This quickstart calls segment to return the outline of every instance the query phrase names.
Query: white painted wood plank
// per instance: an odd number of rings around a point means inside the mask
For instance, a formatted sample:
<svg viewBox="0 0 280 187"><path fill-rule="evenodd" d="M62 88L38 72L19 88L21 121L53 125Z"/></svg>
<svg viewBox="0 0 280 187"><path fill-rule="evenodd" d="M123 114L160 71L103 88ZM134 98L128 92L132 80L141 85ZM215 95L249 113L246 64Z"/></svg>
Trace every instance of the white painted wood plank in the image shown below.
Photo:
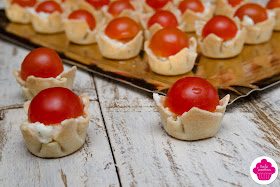
<svg viewBox="0 0 280 187"><path fill-rule="evenodd" d="M188 142L177 140L167 135L163 129L160 117L156 107L151 98L147 97L146 93L128 86L109 81L102 78L95 78L97 90L103 114L119 172L120 179L123 186L140 185L186 186L253 186L257 184L251 179L249 171L251 162L256 158L263 155L270 156L279 164L280 160L279 143L280 139L279 134L279 122L280 116L279 111L280 95L280 89L279 85L272 88L267 91L259 93L249 97L249 102L247 98L229 107L222 124L222 128L214 138L200 141ZM280 186L279 176L271 186ZM269 118L270 122L266 122Z"/></svg>
<svg viewBox="0 0 280 187"><path fill-rule="evenodd" d="M19 125L21 121L27 118L22 109L5 110L4 119L0 123L0 186L83 186L119 186L118 178L116 170L104 127L103 120L100 111L98 101L91 101L89 109L91 116L89 128L87 132L86 142L81 149L71 155L58 159L42 159L35 156L30 153L25 146L23 138L19 129Z"/></svg>

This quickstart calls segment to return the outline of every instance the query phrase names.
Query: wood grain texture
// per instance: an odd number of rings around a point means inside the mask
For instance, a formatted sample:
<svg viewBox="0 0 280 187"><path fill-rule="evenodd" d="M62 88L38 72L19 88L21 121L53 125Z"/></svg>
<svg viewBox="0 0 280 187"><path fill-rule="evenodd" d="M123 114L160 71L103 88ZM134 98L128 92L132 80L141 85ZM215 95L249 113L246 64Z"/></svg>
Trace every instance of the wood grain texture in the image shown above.
<svg viewBox="0 0 280 187"><path fill-rule="evenodd" d="M111 151L106 135L102 117L100 111L98 101L91 101L90 103L89 110L92 114L85 144L76 152L66 157L58 159L42 159L35 156L30 153L25 146L24 141L19 128L19 124L25 119L27 118L22 109L18 109L6 110L4 119L0 121L0 186L84 186L119 186L118 178Z"/></svg>
<svg viewBox="0 0 280 187"><path fill-rule="evenodd" d="M260 156L268 156L274 159L278 164L280 163L279 146L279 130L280 126L279 121L280 117L279 110L280 96L279 98L280 89L279 85L272 88L267 91L254 94L244 99L229 107L227 112L223 120L221 129L214 138L199 141L189 142L182 141L172 138L165 133L161 121L160 116L154 103L146 93L139 90L103 79L95 78L97 90L102 111L118 168L120 179L123 186L143 185L178 186L253 186L257 184L251 179L249 171L250 165L253 160ZM279 177L271 186L279 186L280 182Z"/></svg>

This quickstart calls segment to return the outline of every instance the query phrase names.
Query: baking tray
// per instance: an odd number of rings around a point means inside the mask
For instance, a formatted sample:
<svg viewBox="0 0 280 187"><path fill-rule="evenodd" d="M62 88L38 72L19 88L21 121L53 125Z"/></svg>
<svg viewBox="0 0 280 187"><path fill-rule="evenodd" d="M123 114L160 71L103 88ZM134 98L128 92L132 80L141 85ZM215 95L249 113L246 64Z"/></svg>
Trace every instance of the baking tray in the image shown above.
<svg viewBox="0 0 280 187"><path fill-rule="evenodd" d="M52 48L58 52L64 62L112 79L117 80L150 92L155 92L163 94L167 93L169 87L177 80L183 77L190 76L195 76L205 78L217 88L220 98L230 93L230 104L237 99L249 95L252 91L265 89L280 82L280 32L274 32L270 41L263 44L255 45L245 45L241 54L233 58L225 59L213 59L205 57L198 52L198 57L192 70L184 75L176 76L163 76L152 72L149 66L146 54L142 50L137 57L127 60L120 61L103 58L98 49L97 44L83 46L70 43L67 39L64 33L47 35L48 34L39 34L35 32L30 24L27 25L12 23L6 18L4 10L0 9L0 38L11 42L31 50L41 46Z"/></svg>

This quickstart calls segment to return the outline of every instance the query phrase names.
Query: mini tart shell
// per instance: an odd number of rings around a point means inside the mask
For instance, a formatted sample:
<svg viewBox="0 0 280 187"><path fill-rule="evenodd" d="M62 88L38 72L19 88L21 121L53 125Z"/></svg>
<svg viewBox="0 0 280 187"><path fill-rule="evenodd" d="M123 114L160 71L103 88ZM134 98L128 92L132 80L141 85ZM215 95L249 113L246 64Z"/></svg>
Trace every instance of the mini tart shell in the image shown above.
<svg viewBox="0 0 280 187"><path fill-rule="evenodd" d="M85 98L86 102L84 105L83 119L76 120L72 118L63 121L63 124L53 124L61 126L61 127L57 133L53 134L52 141L48 143L41 143L31 128L26 124L27 120L20 124L20 129L28 149L31 153L39 157L46 158L56 158L65 156L70 154L76 151L84 144L89 123L90 115L88 111L89 100L86 95L82 94L79 98ZM24 105L24 109L27 114L30 102L26 102Z"/></svg>
<svg viewBox="0 0 280 187"><path fill-rule="evenodd" d="M181 21L182 27L181 25L183 31L186 32L194 32L196 31L195 26L195 22L198 21L207 21L213 17L215 10L215 6L210 3L203 3L204 8L204 12L200 13L195 12L191 10L186 10L181 16Z"/></svg>
<svg viewBox="0 0 280 187"><path fill-rule="evenodd" d="M165 96L160 96L154 93L153 96L161 116L164 128L169 135L175 138L182 140L188 140L188 141L204 139L212 137L219 131L221 124L222 119L224 115L230 96L228 95L223 98L220 102L220 107L213 112L211 112L194 107L189 110L189 111L184 113L180 116L176 115L167 108L164 108Z"/></svg>
<svg viewBox="0 0 280 187"><path fill-rule="evenodd" d="M119 15L115 17L108 12L108 7L104 7L102 10L104 15L105 15L106 21L109 22L115 18L120 17L128 17L132 19L138 23L140 23L140 20L139 20L141 13L137 10L136 9L134 10L126 9L122 11Z"/></svg>
<svg viewBox="0 0 280 187"><path fill-rule="evenodd" d="M104 18L104 13L103 9L106 7L109 7L106 5L103 7L99 9L96 9L90 4L84 0L80 0L79 3L80 1L79 5L79 9L87 10L89 12L93 14L94 14L95 18L96 21L101 20Z"/></svg>
<svg viewBox="0 0 280 187"><path fill-rule="evenodd" d="M197 55L196 49L197 47L197 43L195 38L190 38L189 43L189 48L185 48L180 51L176 54L168 57L169 58L160 58L155 55L149 47L150 41L146 41L144 46L146 54L147 54L148 58L148 62L152 71L159 74L164 75L180 75L188 72L193 68Z"/></svg>
<svg viewBox="0 0 280 187"><path fill-rule="evenodd" d="M274 12L275 16L275 24L274 31L280 31L280 8L276 8L270 11Z"/></svg>
<svg viewBox="0 0 280 187"><path fill-rule="evenodd" d="M21 77L21 70L13 70L13 73L17 81L20 85L21 86L23 95L26 100L30 100L34 98L39 92L45 89L53 87L64 87L70 89L72 89L76 72L77 68L74 65L69 71L65 72L63 72L60 76L60 78L52 78L54 77L48 78L43 78L31 76L28 76L25 82Z"/></svg>
<svg viewBox="0 0 280 187"><path fill-rule="evenodd" d="M217 0L216 11L215 10L215 15L222 15L230 17L233 17L237 9L241 6L245 4L250 2L252 0L245 0L235 7L233 7L226 1L228 0Z"/></svg>
<svg viewBox="0 0 280 187"><path fill-rule="evenodd" d="M57 11L55 11L47 16L46 18L42 18L37 14L40 14L36 12L36 14L31 13L31 19L32 25L35 31L39 33L46 34L50 34L62 32L64 31L63 23L61 14Z"/></svg>
<svg viewBox="0 0 280 187"><path fill-rule="evenodd" d="M143 30L139 31L137 35L131 40L125 43L123 43L114 39L109 38L105 33L105 28L107 27L103 27L100 31L97 37L97 41L98 47L102 55L103 56L107 58L112 59L120 60L129 59L138 55L141 49L143 41Z"/></svg>
<svg viewBox="0 0 280 187"><path fill-rule="evenodd" d="M240 24L243 29L244 27L247 32L245 43L246 44L260 44L269 41L272 35L275 24L275 20L274 16L271 16L269 15L268 19L262 22L252 25L244 24L243 20L242 23L240 20Z"/></svg>
<svg viewBox="0 0 280 187"><path fill-rule="evenodd" d="M8 19L13 22L18 23L27 24L31 22L31 17L30 13L27 8L24 8L20 6L17 4L11 4L11 0L5 0L6 7L5 9L5 13Z"/></svg>
<svg viewBox="0 0 280 187"><path fill-rule="evenodd" d="M207 57L214 58L228 58L236 56L241 53L242 50L246 39L246 29L244 29L244 28L240 30L240 26L236 20L233 20L236 24L238 28L236 35L233 39L227 41L223 41L223 39L211 33L205 38L202 37L202 31L206 22L196 22L196 30L198 37L199 35L198 41L199 47L202 54Z"/></svg>

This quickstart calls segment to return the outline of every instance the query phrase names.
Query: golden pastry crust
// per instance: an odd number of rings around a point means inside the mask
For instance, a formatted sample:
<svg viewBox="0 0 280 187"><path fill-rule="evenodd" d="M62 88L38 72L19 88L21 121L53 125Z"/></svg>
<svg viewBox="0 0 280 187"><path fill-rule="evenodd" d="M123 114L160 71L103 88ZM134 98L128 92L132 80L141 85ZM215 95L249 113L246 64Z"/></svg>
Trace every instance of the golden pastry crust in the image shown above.
<svg viewBox="0 0 280 187"><path fill-rule="evenodd" d="M143 41L143 31L139 31L137 35L131 40L125 43L123 43L114 39L109 38L105 33L105 30L106 26L104 26L99 32L97 36L97 41L99 50L102 55L103 56L110 59L115 59L120 60L129 59L138 55L141 49Z"/></svg>
<svg viewBox="0 0 280 187"><path fill-rule="evenodd" d="M11 1L7 0L5 0L5 6L6 4L5 13L6 15L9 20L13 22L18 23L27 24L31 22L31 16L29 10L28 12L28 8L24 8L16 4L10 4Z"/></svg>
<svg viewBox="0 0 280 187"><path fill-rule="evenodd" d="M79 9L87 10L89 12L94 14L96 21L101 20L103 19L105 15L104 16L104 11L102 9L109 7L106 5L104 6L100 9L96 9L90 4L84 0L81 0L79 3Z"/></svg>
<svg viewBox="0 0 280 187"><path fill-rule="evenodd" d="M56 158L65 156L70 154L76 151L84 144L86 136L86 132L88 128L90 116L88 109L89 101L87 95L81 94L80 98L86 101L84 104L83 118L72 119L74 118L65 120L59 124L50 125L57 129L51 131L50 141L45 142L45 141L40 140L40 135L36 134L36 132L32 129L31 124L27 120L20 124L20 129L28 149L31 153L39 157L46 158ZM29 101L24 104L24 110L28 111L29 106L30 102Z"/></svg>
<svg viewBox="0 0 280 187"><path fill-rule="evenodd" d="M199 48L203 55L212 58L228 58L233 57L241 53L242 50L246 39L246 31L244 28L240 30L240 23L239 25L236 19L232 20L235 22L238 28L238 31L235 37L232 39L224 42L222 38L219 37L214 34L210 34L205 38L204 39L201 35L202 31L206 22L196 22L196 32L199 37L198 40Z"/></svg>
<svg viewBox="0 0 280 187"><path fill-rule="evenodd" d="M117 17L128 17L132 19L138 23L140 23L139 17L142 17L140 16L141 14L137 9L137 12L135 8L135 10L126 9L122 11ZM105 16L107 22L109 22L115 18L117 18L113 16L107 11L108 7L106 7L102 9L103 13Z"/></svg>
<svg viewBox="0 0 280 187"><path fill-rule="evenodd" d="M276 8L270 11L274 12L275 16L275 24L274 31L280 31L280 8Z"/></svg>
<svg viewBox="0 0 280 187"><path fill-rule="evenodd" d="M13 73L17 81L20 85L21 86L23 95L26 100L30 100L34 98L39 92L45 89L52 87L64 87L70 89L72 89L76 72L77 68L78 67L74 66L68 71L62 73L59 78L52 78L54 77L48 78L41 78L32 76L28 76L25 82L21 77L21 70L14 70Z"/></svg>
<svg viewBox="0 0 280 187"><path fill-rule="evenodd" d="M153 53L150 48L149 50L149 45L150 41L146 41L144 46L146 54L148 55L148 62L153 72L163 75L178 75L183 74L188 72L193 68L197 55L196 49L197 47L197 43L195 39L196 38L190 38L189 43L189 48L185 48L180 51L176 54L168 57L169 58L159 58L153 54Z"/></svg>
<svg viewBox="0 0 280 187"><path fill-rule="evenodd" d="M153 96L161 116L164 128L169 135L175 138L182 140L189 140L187 141L198 140L212 137L220 130L221 122L225 112L227 104L228 104L230 96L228 95L223 98L220 102L220 106L214 111L216 112L211 112L194 107L188 111L179 116L170 111L169 109L164 107L165 96L160 96L154 93Z"/></svg>
<svg viewBox="0 0 280 187"><path fill-rule="evenodd" d="M42 12L38 13L34 10L31 14L31 19L32 25L35 31L44 34L50 34L62 32L64 31L64 29L61 14L57 11L54 12L50 14L44 13ZM43 16L40 16L41 15Z"/></svg>
<svg viewBox="0 0 280 187"><path fill-rule="evenodd" d="M228 4L227 0L217 0L217 4L216 8L215 15L222 15L230 17L233 17L237 9L241 6L245 4L250 2L252 0L245 0L235 7L233 7L229 4Z"/></svg>
<svg viewBox="0 0 280 187"><path fill-rule="evenodd" d="M198 21L205 21L205 22L212 18L214 14L215 10L215 6L210 3L203 3L204 7L204 12L200 13L197 13L191 10L186 10L181 16L181 28L182 26L181 30L182 30L185 32L194 32L196 31L195 26L195 22Z"/></svg>

